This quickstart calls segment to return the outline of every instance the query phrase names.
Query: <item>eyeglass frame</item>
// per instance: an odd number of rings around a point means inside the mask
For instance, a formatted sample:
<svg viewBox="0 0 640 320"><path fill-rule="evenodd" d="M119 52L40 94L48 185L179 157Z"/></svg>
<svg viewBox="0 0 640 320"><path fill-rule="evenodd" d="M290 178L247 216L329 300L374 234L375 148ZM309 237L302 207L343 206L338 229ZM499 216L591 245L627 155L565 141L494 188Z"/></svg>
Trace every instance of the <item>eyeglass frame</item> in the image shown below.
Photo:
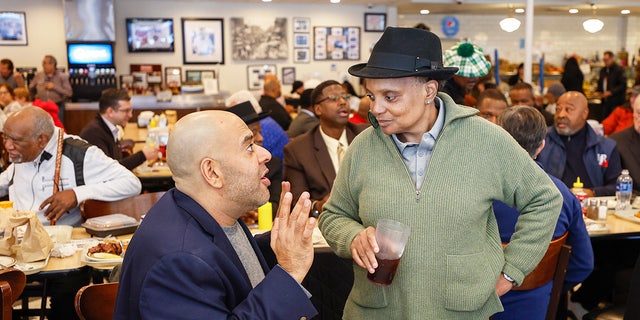
<svg viewBox="0 0 640 320"><path fill-rule="evenodd" d="M323 102L327 100L329 100L333 102L337 102L341 98L347 101L351 98L352 95L347 93L343 94L337 95L330 95L323 98L315 102L314 104L318 104Z"/></svg>

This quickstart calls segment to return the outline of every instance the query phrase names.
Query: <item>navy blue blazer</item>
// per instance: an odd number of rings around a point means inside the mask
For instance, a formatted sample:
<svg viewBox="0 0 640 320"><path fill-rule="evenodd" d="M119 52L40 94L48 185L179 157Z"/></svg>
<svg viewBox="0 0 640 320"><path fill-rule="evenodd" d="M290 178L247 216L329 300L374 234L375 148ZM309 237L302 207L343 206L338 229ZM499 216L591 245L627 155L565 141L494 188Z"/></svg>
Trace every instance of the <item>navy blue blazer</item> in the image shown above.
<svg viewBox="0 0 640 320"><path fill-rule="evenodd" d="M271 272L245 224L238 220L253 247L266 275L265 279L254 289L239 258L220 225L194 200L175 188L166 193L148 213L140 227L135 233L127 250L122 269L114 319L297 319L316 316L317 312L302 288L291 276L277 265Z"/></svg>

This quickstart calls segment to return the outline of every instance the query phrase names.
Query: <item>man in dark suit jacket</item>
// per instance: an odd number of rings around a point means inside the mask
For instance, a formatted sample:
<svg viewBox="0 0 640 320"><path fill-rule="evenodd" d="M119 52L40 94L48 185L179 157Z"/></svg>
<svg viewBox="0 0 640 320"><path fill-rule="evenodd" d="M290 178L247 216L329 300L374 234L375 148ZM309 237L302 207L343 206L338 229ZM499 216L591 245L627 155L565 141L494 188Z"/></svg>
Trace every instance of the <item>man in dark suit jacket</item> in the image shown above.
<svg viewBox="0 0 640 320"><path fill-rule="evenodd" d="M291 117L283 105L277 100L275 100L281 96L281 85L277 78L273 77L268 77L265 81L263 88L263 94L260 99L259 103L263 111L270 113L270 117L274 119L285 131L289 129L292 119Z"/></svg>
<svg viewBox="0 0 640 320"><path fill-rule="evenodd" d="M308 189L312 200L312 211L321 212L322 206L328 198L339 167L339 163L343 154L356 135L363 131L367 126L348 123L350 111L348 94L338 81L328 80L318 85L311 94L311 99L315 113L321 121L318 125L306 133L295 138L284 149L284 181L291 181L293 197L298 196Z"/></svg>
<svg viewBox="0 0 640 320"><path fill-rule="evenodd" d="M634 184L634 193L640 194L640 99L635 99L632 107L633 109L633 126L621 131L615 133L609 136L612 140L616 141L618 150L620 154L622 162L622 168L628 169L633 180Z"/></svg>
<svg viewBox="0 0 640 320"><path fill-rule="evenodd" d="M290 211L293 200L287 183L283 183L282 205L271 232L271 245L279 264L270 270L253 237L240 218L244 213L265 203L269 197L266 163L272 158L267 150L255 144L252 132L238 116L226 111L216 110L191 113L177 122L169 138L167 160L177 187L169 191L152 207L131 241L123 262L114 319L294 319L313 318L317 313L301 284L313 262L314 254L312 235L316 220L308 217L310 202L308 193L304 194Z"/></svg>
<svg viewBox="0 0 640 320"><path fill-rule="evenodd" d="M158 156L158 149L150 146L146 146L141 150L129 156L124 157L123 153L119 144L117 124L123 128L126 127L127 123L132 116L132 109L129 96L126 90L118 89L107 89L102 94L99 103L99 114L88 124L83 129L80 133L80 137L99 148L108 156L119 161L127 169L131 170L144 162L156 160Z"/></svg>
<svg viewBox="0 0 640 320"><path fill-rule="evenodd" d="M319 124L319 121L313 111L313 106L310 100L311 93L314 89L305 89L300 96L300 110L297 115L292 121L286 133L290 138L294 138L308 131Z"/></svg>
<svg viewBox="0 0 640 320"><path fill-rule="evenodd" d="M615 63L615 58L613 52L607 50L603 55L602 60L605 66L600 71L598 83L597 92L601 93L601 99L602 117L600 121L606 118L614 109L616 107L624 104L626 98L627 80L624 68Z"/></svg>

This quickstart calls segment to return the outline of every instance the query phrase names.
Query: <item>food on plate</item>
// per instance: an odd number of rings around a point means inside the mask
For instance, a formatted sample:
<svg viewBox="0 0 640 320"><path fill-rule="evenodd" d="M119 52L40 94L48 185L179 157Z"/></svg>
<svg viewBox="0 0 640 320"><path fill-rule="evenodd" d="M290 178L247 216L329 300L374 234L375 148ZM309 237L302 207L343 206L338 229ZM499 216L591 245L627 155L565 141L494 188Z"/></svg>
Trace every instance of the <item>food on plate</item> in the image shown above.
<svg viewBox="0 0 640 320"><path fill-rule="evenodd" d="M635 217L640 218L640 212L639 210L636 214L635 212Z"/></svg>
<svg viewBox="0 0 640 320"><path fill-rule="evenodd" d="M95 246L88 249L87 251L87 255L95 258L102 259L108 259L119 258L123 251L122 244L117 240L106 239Z"/></svg>

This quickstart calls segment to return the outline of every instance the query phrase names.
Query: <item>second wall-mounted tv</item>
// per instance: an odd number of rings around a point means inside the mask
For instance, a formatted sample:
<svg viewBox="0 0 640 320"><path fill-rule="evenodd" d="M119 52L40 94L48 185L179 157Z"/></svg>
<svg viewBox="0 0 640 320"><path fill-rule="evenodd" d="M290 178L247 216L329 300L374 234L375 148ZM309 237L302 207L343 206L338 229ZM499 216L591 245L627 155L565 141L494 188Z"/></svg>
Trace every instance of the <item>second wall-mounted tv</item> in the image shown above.
<svg viewBox="0 0 640 320"><path fill-rule="evenodd" d="M173 19L169 18L127 18L126 22L128 49L129 52L174 52L174 36Z"/></svg>
<svg viewBox="0 0 640 320"><path fill-rule="evenodd" d="M69 66L83 66L89 64L108 66L112 66L114 63L114 57L113 44L110 42L67 42L67 54Z"/></svg>

